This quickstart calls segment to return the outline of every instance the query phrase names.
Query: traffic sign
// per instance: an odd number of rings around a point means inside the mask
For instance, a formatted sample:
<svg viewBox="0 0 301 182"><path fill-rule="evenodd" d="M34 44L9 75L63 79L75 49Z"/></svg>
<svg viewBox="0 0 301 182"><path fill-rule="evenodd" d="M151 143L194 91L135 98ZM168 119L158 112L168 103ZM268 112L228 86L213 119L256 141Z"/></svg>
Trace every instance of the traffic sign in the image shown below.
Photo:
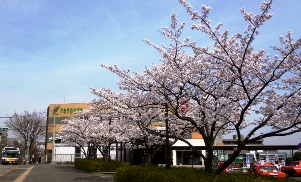
<svg viewBox="0 0 301 182"><path fill-rule="evenodd" d="M8 127L0 127L0 132L3 131L7 131L8 129Z"/></svg>

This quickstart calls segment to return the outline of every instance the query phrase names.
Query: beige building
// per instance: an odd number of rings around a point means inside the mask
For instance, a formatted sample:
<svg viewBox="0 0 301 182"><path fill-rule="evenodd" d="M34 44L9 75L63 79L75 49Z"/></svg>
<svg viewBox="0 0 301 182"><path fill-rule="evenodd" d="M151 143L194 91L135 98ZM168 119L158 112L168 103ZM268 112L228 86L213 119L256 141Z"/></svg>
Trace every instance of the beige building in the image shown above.
<svg viewBox="0 0 301 182"><path fill-rule="evenodd" d="M52 139L55 132L55 145L60 145L61 141L59 135L61 127L65 124L62 121L65 119L76 116L76 112L81 111L88 110L90 106L86 103L65 103L63 104L50 104L47 111L47 123L46 127L47 133L46 131L45 146L46 162L51 162L52 151L53 147L53 143ZM58 107L58 109L55 115L54 113L54 109Z"/></svg>

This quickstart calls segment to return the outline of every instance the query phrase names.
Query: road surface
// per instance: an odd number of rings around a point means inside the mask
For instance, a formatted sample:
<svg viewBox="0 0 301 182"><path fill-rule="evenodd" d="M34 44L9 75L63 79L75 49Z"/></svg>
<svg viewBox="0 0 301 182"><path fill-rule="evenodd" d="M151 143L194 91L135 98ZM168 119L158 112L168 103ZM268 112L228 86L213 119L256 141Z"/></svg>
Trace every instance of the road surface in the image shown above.
<svg viewBox="0 0 301 182"><path fill-rule="evenodd" d="M16 165L18 166L10 165L0 165L0 181L3 182L48 182L74 182L72 181L81 182L91 182L95 181L102 182L114 182L112 175L107 175L99 173L91 174L75 169L74 165L52 164L38 164L34 165Z"/></svg>

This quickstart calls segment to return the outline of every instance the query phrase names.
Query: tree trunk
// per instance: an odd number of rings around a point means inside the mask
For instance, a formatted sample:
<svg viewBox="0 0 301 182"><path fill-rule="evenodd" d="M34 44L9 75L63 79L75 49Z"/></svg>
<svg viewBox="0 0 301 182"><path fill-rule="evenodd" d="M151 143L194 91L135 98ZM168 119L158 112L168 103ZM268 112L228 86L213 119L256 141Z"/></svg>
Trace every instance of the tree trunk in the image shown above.
<svg viewBox="0 0 301 182"><path fill-rule="evenodd" d="M212 175L213 171L213 155L214 157L213 153L213 149L211 148L212 149L207 149L207 154L204 162L205 164L205 172L207 173L211 173Z"/></svg>
<svg viewBox="0 0 301 182"><path fill-rule="evenodd" d="M110 152L110 148L111 144L110 143L107 145L103 146L103 150L104 156L103 155L104 160L109 161L110 163L111 159Z"/></svg>
<svg viewBox="0 0 301 182"><path fill-rule="evenodd" d="M151 154L150 153L146 153L145 160L145 164L146 166L150 166L151 165L152 157L151 159Z"/></svg>

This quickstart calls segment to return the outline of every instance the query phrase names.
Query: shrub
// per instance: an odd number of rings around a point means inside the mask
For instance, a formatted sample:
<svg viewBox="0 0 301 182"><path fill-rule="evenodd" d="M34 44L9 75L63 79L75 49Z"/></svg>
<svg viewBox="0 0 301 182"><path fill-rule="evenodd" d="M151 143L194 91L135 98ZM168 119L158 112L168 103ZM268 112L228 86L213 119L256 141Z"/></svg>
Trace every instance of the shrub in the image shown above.
<svg viewBox="0 0 301 182"><path fill-rule="evenodd" d="M96 172L113 172L118 168L121 166L127 165L127 163L122 162L113 160L109 161L108 161L101 159L79 159L75 161L75 168L79 169L83 171L91 173Z"/></svg>
<svg viewBox="0 0 301 182"><path fill-rule="evenodd" d="M293 156L293 160L298 161L296 160L301 160L301 152L299 151L297 152L295 152Z"/></svg>
<svg viewBox="0 0 301 182"><path fill-rule="evenodd" d="M289 179L277 179L277 178L258 175L249 175L245 173L223 173L216 175L205 173L204 169L194 168L187 168L173 167L167 171L164 167L157 167L151 166L153 167L137 166L125 166L118 168L115 172L114 176L115 182L175 182L199 182L203 181L210 182L262 182L285 181L296 181Z"/></svg>

